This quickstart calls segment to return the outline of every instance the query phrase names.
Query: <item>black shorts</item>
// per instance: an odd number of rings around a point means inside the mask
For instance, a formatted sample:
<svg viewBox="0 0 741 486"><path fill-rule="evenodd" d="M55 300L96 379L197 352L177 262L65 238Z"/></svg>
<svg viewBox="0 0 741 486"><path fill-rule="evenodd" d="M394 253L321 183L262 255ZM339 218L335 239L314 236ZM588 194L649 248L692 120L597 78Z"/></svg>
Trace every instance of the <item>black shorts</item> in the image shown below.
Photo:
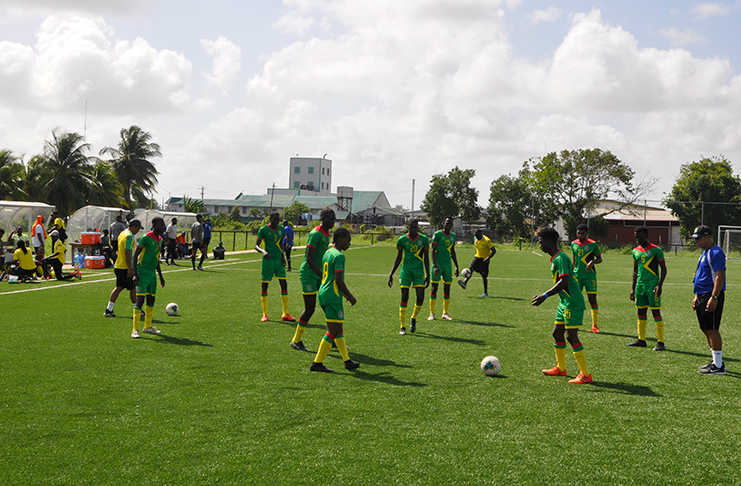
<svg viewBox="0 0 741 486"><path fill-rule="evenodd" d="M471 262L469 268L472 272L476 272L480 273L484 277L488 277L490 260L483 259L478 257L474 257Z"/></svg>
<svg viewBox="0 0 741 486"><path fill-rule="evenodd" d="M711 297L711 293L698 294L695 308L698 320L701 330L719 330L724 304L725 296L725 292L721 290L717 303L716 309L712 312L708 312L706 308L707 302Z"/></svg>
<svg viewBox="0 0 741 486"><path fill-rule="evenodd" d="M133 278L128 278L128 270L115 268L114 272L116 276L116 287L120 287L125 289L130 290L134 288Z"/></svg>
<svg viewBox="0 0 741 486"><path fill-rule="evenodd" d="M203 239L202 248L206 250L207 250L211 240L211 237L206 237Z"/></svg>

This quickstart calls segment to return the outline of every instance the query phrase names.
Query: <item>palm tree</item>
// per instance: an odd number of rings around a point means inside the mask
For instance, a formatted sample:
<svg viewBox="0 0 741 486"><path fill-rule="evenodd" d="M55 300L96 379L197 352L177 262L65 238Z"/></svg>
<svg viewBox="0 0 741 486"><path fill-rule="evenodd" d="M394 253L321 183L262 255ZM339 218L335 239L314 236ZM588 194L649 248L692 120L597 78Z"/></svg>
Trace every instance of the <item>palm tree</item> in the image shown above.
<svg viewBox="0 0 741 486"><path fill-rule="evenodd" d="M24 194L22 189L24 168L18 157L17 157L9 150L0 150L0 200L13 200L22 199Z"/></svg>
<svg viewBox="0 0 741 486"><path fill-rule="evenodd" d="M52 140L46 140L43 154L38 157L38 164L43 182L43 189L48 203L55 205L62 216L67 216L86 204L91 188L96 188L99 184L92 174L91 165L98 160L85 154L90 148L89 144L83 142L83 137L75 132L65 132L55 129L52 134Z"/></svg>
<svg viewBox="0 0 741 486"><path fill-rule="evenodd" d="M92 188L88 201L89 204L111 207L119 207L123 204L122 187L111 164L105 161L100 160L91 167L91 175L98 181L99 185Z"/></svg>
<svg viewBox="0 0 741 486"><path fill-rule="evenodd" d="M161 157L160 146L151 142L151 134L132 124L131 128L120 130L121 139L116 147L105 147L100 151L100 155L109 154L112 158L110 162L123 189L123 197L127 209L132 209L132 199L139 195L152 193L157 182L157 175L159 174L154 165L149 159L153 157Z"/></svg>

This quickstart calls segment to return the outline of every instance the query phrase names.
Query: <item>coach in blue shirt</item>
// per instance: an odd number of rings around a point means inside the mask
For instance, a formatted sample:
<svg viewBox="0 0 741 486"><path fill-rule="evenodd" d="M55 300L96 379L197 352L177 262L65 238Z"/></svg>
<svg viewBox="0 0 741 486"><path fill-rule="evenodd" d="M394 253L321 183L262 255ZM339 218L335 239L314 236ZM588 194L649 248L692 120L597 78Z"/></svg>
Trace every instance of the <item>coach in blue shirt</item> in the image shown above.
<svg viewBox="0 0 741 486"><path fill-rule="evenodd" d="M283 225L285 230L285 234L283 240L283 245L286 257L287 267L287 271L292 271L291 266L291 254L292 248L294 244L294 231L292 227L287 220L283 220Z"/></svg>
<svg viewBox="0 0 741 486"><path fill-rule="evenodd" d="M712 361L699 369L698 373L707 374L726 375L726 370L722 357L722 340L719 330L725 298L725 283L726 257L721 248L714 243L710 227L702 225L696 228L692 237L703 251L698 261L697 269L694 278L694 297L692 303L692 307L696 312L700 327L705 335L712 352Z"/></svg>

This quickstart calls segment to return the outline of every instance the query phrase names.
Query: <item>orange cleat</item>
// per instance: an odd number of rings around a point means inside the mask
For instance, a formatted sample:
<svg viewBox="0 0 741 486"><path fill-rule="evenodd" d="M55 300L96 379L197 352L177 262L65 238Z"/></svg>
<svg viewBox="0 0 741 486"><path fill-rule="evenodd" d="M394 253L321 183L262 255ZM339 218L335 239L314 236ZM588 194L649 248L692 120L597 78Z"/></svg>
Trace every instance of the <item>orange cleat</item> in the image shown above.
<svg viewBox="0 0 741 486"><path fill-rule="evenodd" d="M569 380L569 383L577 383L575 384L582 383L592 383L593 381L592 375L586 376L582 373L579 373L579 374L576 378Z"/></svg>
<svg viewBox="0 0 741 486"><path fill-rule="evenodd" d="M598 333L600 332L599 328L595 325L593 325L591 329L591 332L594 333Z"/></svg>
<svg viewBox="0 0 741 486"><path fill-rule="evenodd" d="M558 366L554 366L554 367L550 369L546 369L542 370L543 373L547 375L554 376L567 376L567 373L565 369L561 370Z"/></svg>
<svg viewBox="0 0 741 486"><path fill-rule="evenodd" d="M267 322L269 320L267 314L264 314L261 319L261 322Z"/></svg>
<svg viewBox="0 0 741 486"><path fill-rule="evenodd" d="M282 316L281 320L287 322L295 322L296 320L295 318L290 315L291 314L286 313L286 314Z"/></svg>

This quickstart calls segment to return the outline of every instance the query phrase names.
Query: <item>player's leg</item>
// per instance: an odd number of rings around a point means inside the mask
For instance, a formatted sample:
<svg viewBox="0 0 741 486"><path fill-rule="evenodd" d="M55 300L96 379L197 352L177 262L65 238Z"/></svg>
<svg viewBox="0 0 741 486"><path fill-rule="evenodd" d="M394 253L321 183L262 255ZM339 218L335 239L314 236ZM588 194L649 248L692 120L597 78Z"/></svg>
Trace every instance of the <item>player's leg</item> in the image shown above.
<svg viewBox="0 0 741 486"><path fill-rule="evenodd" d="M292 249L289 245L285 250L285 253L287 265L287 269L289 272L292 271L291 254Z"/></svg>
<svg viewBox="0 0 741 486"><path fill-rule="evenodd" d="M710 294L703 295L701 301L699 298L696 307L696 311L701 329L705 335L712 354L712 361L707 365L700 368L699 373L706 374L726 374L726 369L724 365L722 353L722 338L719 330L724 304L725 291L722 291L717 302L716 309L712 312L707 311L707 302L710 297Z"/></svg>
<svg viewBox="0 0 741 486"><path fill-rule="evenodd" d="M443 313L442 318L446 320L452 320L452 318L449 314L451 289L452 279L450 281L444 282L443 289Z"/></svg>
<svg viewBox="0 0 741 486"><path fill-rule="evenodd" d="M636 341L626 344L629 346L642 347L646 347L646 336L647 314L649 303L647 295L640 293L635 293L635 303L637 311L638 319L637 327L638 331L638 338Z"/></svg>
<svg viewBox="0 0 741 486"><path fill-rule="evenodd" d="M433 282L431 282L430 301L430 314L427 320L435 320L435 312L436 306L437 294L439 283L439 276L435 277L436 273L433 276ZM434 280L437 277L437 281Z"/></svg>
<svg viewBox="0 0 741 486"><path fill-rule="evenodd" d="M303 351L308 351L308 350L302 341L305 330L315 310L317 298L317 292L312 292L310 293L303 293L304 309L301 314L298 321L294 335L290 343L291 346L295 349Z"/></svg>
<svg viewBox="0 0 741 486"><path fill-rule="evenodd" d="M328 331L335 336L334 343L344 362L345 368L349 370L355 369L359 367L359 363L350 359L348 350L344 335L344 322L332 322L328 321L327 323ZM343 311L341 307L338 309L333 306L333 307L329 315L333 316L339 316L343 315Z"/></svg>
<svg viewBox="0 0 741 486"><path fill-rule="evenodd" d="M200 270L204 270L203 269L202 265L207 256L207 247L204 242L200 248L200 250L201 254L198 266L197 268Z"/></svg>
<svg viewBox="0 0 741 486"><path fill-rule="evenodd" d="M483 260L480 264L480 272L483 280L483 284L484 292L481 297L488 297L488 285L489 263L490 261L483 262Z"/></svg>
<svg viewBox="0 0 741 486"><path fill-rule="evenodd" d="M422 284L415 284L416 299L412 315L410 321L410 330L412 333L416 331L416 320L420 312L421 312L424 301L425 290L423 282ZM424 281L422 276L422 282Z"/></svg>
<svg viewBox="0 0 741 486"><path fill-rule="evenodd" d="M131 336L133 338L139 338L140 336L138 328L141 318L142 310L144 306L145 300L145 295L137 295L136 301L134 305L133 314L133 328Z"/></svg>
<svg viewBox="0 0 741 486"><path fill-rule="evenodd" d="M327 368L323 363L332 347L335 343L335 336L330 331L329 321L327 323L327 331L321 341L316 355L310 367L310 371L329 372L333 372L334 370Z"/></svg>
<svg viewBox="0 0 741 486"><path fill-rule="evenodd" d="M651 309L655 323L657 336L657 343L653 350L658 351L665 350L664 331L664 323L663 319L661 315L661 310L660 306L658 307L651 307Z"/></svg>
<svg viewBox="0 0 741 486"><path fill-rule="evenodd" d="M195 263L197 250L200 243L193 242L191 250L191 261L193 270L196 270L196 265Z"/></svg>
<svg viewBox="0 0 741 486"><path fill-rule="evenodd" d="M580 289L585 288L587 293L587 297L590 305L592 321L591 332L599 333L598 321L599 309L597 302L597 281L595 277L591 279L584 279L579 281L580 285Z"/></svg>
<svg viewBox="0 0 741 486"><path fill-rule="evenodd" d="M568 340L572 347L572 351L575 359L580 369L579 375L575 378L569 381L569 383L591 383L593 379L588 369L584 348L578 336L578 329L582 327L583 317L583 311L571 311L566 314L567 318L565 326Z"/></svg>
<svg viewBox="0 0 741 486"><path fill-rule="evenodd" d="M157 279L156 275L153 274L147 288L148 294L146 295L145 316L145 324L144 322L143 332L153 334L162 334L156 327L152 326L153 317L155 301L156 297Z"/></svg>
<svg viewBox="0 0 741 486"><path fill-rule="evenodd" d="M409 296L409 285L401 285L401 298L399 310L400 329L399 334L402 335L406 335L406 322L407 308Z"/></svg>
<svg viewBox="0 0 741 486"><path fill-rule="evenodd" d="M270 259L263 258L261 262L261 303L263 314L261 321L264 322L268 321L267 311L268 307L268 286L273 277L273 269L272 260Z"/></svg>
<svg viewBox="0 0 741 486"><path fill-rule="evenodd" d="M281 289L282 313L281 320L287 322L294 322L297 320L289 314L288 309L288 290L286 274L285 268L280 265L276 269L276 274L277 274Z"/></svg>
<svg viewBox="0 0 741 486"><path fill-rule="evenodd" d="M562 309L558 309L554 323L554 328L552 334L554 341L554 349L557 363L555 367L542 370L544 374L552 376L566 376L566 361L565 357L566 353L565 327Z"/></svg>

